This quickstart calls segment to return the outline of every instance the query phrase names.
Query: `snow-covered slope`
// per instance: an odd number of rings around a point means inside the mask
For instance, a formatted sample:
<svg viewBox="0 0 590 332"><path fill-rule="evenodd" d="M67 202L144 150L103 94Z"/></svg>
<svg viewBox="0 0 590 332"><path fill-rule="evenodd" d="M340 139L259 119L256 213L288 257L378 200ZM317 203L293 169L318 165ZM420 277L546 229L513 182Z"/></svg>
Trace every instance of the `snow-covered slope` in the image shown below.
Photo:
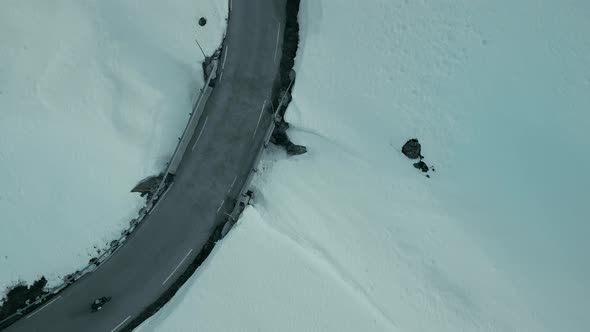
<svg viewBox="0 0 590 332"><path fill-rule="evenodd" d="M590 253L587 199L590 161L588 130L590 123L590 43L584 32L590 31L590 3L582 1L391 1L302 0L300 16L302 43L296 60L297 80L287 119L293 125L292 140L309 146L309 154L289 159L279 150L270 151L263 162L265 171L256 179L257 195L255 203L178 297L139 331L190 331L196 328L214 331L587 331L590 321L585 312L590 306L590 264L586 256ZM426 179L399 150L406 140L414 136L421 141L426 162L436 170Z"/></svg>
<svg viewBox="0 0 590 332"><path fill-rule="evenodd" d="M138 181L161 171L171 155L188 119L192 99L203 83L200 62L204 59L193 39L197 37L206 51L211 52L218 47L225 28L227 1L140 1L10 1L3 1L0 20L0 289L20 279L29 282L43 274L52 282L86 264L93 245L101 247L118 236L145 201L129 191ZM201 28L195 20L203 15L209 23Z"/></svg>
<svg viewBox="0 0 590 332"><path fill-rule="evenodd" d="M336 272L308 250L267 225L255 209L249 207L244 213L240 222L214 250L206 262L173 299L160 312L134 331L140 332L159 331L301 331L337 331L347 325L351 331L367 331L367 322L373 322L376 314L370 304L359 300L359 296L351 289L345 280L339 280ZM370 325L370 331L388 331L386 321L378 319Z"/></svg>

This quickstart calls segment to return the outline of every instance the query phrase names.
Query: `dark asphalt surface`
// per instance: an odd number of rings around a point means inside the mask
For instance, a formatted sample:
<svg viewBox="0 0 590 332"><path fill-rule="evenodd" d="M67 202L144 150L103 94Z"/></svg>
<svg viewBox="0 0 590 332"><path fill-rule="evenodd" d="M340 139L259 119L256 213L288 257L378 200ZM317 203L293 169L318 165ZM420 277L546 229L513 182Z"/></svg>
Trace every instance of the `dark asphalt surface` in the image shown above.
<svg viewBox="0 0 590 332"><path fill-rule="evenodd" d="M232 202L238 195L253 165L256 152L263 143L265 131L271 123L270 99L272 84L278 74L281 41L285 20L285 0L231 0L230 18L224 47L219 62L218 77L221 76L207 103L175 178L172 186L156 208L118 251L96 271L84 277L39 309L21 319L5 330L12 332L43 332L118 331L158 298L195 257L206 242L216 225L224 221L224 213L233 210ZM90 302L101 296L111 296L112 300L98 313L90 313Z"/></svg>

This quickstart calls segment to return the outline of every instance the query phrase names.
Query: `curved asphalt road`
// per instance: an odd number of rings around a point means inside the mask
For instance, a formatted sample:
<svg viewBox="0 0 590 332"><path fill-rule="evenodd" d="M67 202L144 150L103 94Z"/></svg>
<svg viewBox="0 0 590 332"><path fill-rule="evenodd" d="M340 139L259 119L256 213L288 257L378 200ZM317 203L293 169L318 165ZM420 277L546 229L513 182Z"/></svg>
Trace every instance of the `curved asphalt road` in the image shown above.
<svg viewBox="0 0 590 332"><path fill-rule="evenodd" d="M263 142L265 131L271 123L270 98L271 88L278 71L281 49L281 39L285 18L285 0L230 0L230 19L223 51L220 58L217 84L210 97L170 189L158 205L113 257L103 264L94 272L82 278L51 301L6 329L11 332L82 332L113 332L121 329L147 306L155 301L196 256L211 234L216 225L224 221L224 213L232 210L232 200L236 198L253 164L256 152ZM91 301L103 295L114 298L101 311L91 314L89 308Z"/></svg>

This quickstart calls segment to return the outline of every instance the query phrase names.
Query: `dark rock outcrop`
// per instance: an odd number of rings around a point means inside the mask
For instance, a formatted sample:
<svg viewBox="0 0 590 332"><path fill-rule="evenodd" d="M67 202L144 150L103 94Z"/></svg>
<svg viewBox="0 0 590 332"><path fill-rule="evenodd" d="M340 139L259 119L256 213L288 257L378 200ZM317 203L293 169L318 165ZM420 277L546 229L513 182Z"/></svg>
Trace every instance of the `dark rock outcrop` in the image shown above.
<svg viewBox="0 0 590 332"><path fill-rule="evenodd" d="M421 146L418 140L414 138L409 140L403 145L402 149L402 153L411 159L422 159L423 157L421 154Z"/></svg>

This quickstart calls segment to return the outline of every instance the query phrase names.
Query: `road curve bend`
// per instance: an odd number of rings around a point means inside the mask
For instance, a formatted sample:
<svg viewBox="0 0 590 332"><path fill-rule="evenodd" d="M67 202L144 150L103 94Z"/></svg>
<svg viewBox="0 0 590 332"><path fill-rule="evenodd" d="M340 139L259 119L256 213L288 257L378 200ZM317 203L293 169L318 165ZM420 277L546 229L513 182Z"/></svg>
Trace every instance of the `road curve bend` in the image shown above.
<svg viewBox="0 0 590 332"><path fill-rule="evenodd" d="M209 98L171 186L156 207L118 251L95 271L83 277L44 305L7 328L8 332L120 332L149 305L158 299L196 257L215 228L225 220L225 214L230 211L253 166L256 153L264 141L266 132L272 121L271 100L272 86L278 74L285 17L286 0L230 0L230 15L226 36L219 62L216 85ZM90 313L91 300L102 296L111 296L112 300L97 313Z"/></svg>

